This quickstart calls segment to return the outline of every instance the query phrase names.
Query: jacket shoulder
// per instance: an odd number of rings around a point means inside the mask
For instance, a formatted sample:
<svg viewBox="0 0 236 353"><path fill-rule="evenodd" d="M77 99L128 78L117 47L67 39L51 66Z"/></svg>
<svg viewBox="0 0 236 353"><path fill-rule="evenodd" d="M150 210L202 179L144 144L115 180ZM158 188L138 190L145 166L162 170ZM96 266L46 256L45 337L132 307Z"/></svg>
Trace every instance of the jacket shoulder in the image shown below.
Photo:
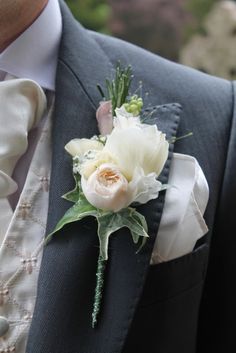
<svg viewBox="0 0 236 353"><path fill-rule="evenodd" d="M172 62L138 47L121 40L107 36L90 32L94 39L106 54L114 66L119 59L125 65L131 64L133 70L135 79L133 89L137 88L138 82L142 79L144 90L150 91L151 104L163 104L175 102L181 104L183 109L177 135L182 136L189 132L193 132L193 138L184 139L176 143L175 147L175 151L180 153L189 154L195 157L203 169L209 183L210 190L214 190L214 194L211 199L214 210L217 200L217 194L220 189L224 175L225 161L227 157L229 145L229 138L232 131L232 126L235 96L233 93L233 86L232 82L205 74L191 68ZM211 224L212 218L211 219L207 224Z"/></svg>
<svg viewBox="0 0 236 353"><path fill-rule="evenodd" d="M137 46L117 38L95 32L89 31L90 34L108 57L114 67L119 60L125 65L131 64L137 81L142 79L144 86L146 82L148 89L154 89L158 88L158 95L161 100L178 101L183 104L188 100L193 101L208 100L210 105L225 107L229 107L232 102L232 82L202 73L199 71L168 60Z"/></svg>

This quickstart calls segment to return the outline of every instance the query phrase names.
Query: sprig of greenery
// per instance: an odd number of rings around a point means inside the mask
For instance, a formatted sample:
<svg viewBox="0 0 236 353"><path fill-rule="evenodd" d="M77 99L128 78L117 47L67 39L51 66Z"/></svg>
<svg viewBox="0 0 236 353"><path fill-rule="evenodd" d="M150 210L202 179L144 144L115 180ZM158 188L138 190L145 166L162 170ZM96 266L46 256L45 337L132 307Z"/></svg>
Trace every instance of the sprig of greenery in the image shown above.
<svg viewBox="0 0 236 353"><path fill-rule="evenodd" d="M106 79L106 88L107 92L106 95L100 85L96 85L103 99L110 100L111 100L112 104L112 110L114 116L115 110L115 109L121 107L127 100L128 95L129 97L129 91L132 80L132 69L130 65L126 68L122 68L121 63L119 62L116 67L115 76L113 80Z"/></svg>
<svg viewBox="0 0 236 353"><path fill-rule="evenodd" d="M183 139L193 136L193 132L190 132L184 135L179 137L175 137L169 140L168 142L171 143L171 144Z"/></svg>

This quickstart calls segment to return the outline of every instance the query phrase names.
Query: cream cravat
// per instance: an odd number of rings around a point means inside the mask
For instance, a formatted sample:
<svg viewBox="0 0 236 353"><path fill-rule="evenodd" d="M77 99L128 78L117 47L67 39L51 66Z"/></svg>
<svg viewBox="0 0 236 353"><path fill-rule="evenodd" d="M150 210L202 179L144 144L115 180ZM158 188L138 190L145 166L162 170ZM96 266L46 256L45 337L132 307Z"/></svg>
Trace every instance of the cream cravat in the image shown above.
<svg viewBox="0 0 236 353"><path fill-rule="evenodd" d="M7 197L17 190L17 185L12 178L12 174L18 160L26 151L28 146L28 142L27 138L29 130L38 124L46 108L46 98L44 93L40 86L36 83L34 81L22 79L16 79L8 81L0 82L0 243L1 243L5 234L11 218L12 216L12 210L8 201Z"/></svg>

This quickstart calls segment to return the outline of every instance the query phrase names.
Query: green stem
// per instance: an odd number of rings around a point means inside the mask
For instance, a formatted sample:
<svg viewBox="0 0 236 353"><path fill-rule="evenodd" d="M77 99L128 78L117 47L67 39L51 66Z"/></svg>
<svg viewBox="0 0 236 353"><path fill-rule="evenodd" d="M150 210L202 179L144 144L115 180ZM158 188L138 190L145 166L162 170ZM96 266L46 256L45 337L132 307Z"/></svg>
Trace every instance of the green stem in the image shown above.
<svg viewBox="0 0 236 353"><path fill-rule="evenodd" d="M174 143L180 140L193 136L193 133L191 132L187 134L179 137L174 137L171 141L170 139L169 143Z"/></svg>
<svg viewBox="0 0 236 353"><path fill-rule="evenodd" d="M97 266L97 270L96 277L97 277L95 293L94 300L92 318L92 326L94 329L97 324L98 318L101 308L102 299L104 284L104 277L107 261L102 259L101 255L100 257L99 255Z"/></svg>

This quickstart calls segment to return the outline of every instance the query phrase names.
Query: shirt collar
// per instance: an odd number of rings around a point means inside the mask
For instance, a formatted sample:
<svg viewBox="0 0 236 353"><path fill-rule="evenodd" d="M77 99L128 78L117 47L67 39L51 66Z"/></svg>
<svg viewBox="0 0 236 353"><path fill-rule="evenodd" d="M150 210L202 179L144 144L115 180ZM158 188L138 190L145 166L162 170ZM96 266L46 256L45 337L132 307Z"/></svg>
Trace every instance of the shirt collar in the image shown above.
<svg viewBox="0 0 236 353"><path fill-rule="evenodd" d="M55 82L58 54L62 30L62 19L58 0L50 0L41 14L30 27L29 27L13 42L0 54L0 69L13 75L20 78L27 78L35 81L43 88L55 91Z"/></svg>

